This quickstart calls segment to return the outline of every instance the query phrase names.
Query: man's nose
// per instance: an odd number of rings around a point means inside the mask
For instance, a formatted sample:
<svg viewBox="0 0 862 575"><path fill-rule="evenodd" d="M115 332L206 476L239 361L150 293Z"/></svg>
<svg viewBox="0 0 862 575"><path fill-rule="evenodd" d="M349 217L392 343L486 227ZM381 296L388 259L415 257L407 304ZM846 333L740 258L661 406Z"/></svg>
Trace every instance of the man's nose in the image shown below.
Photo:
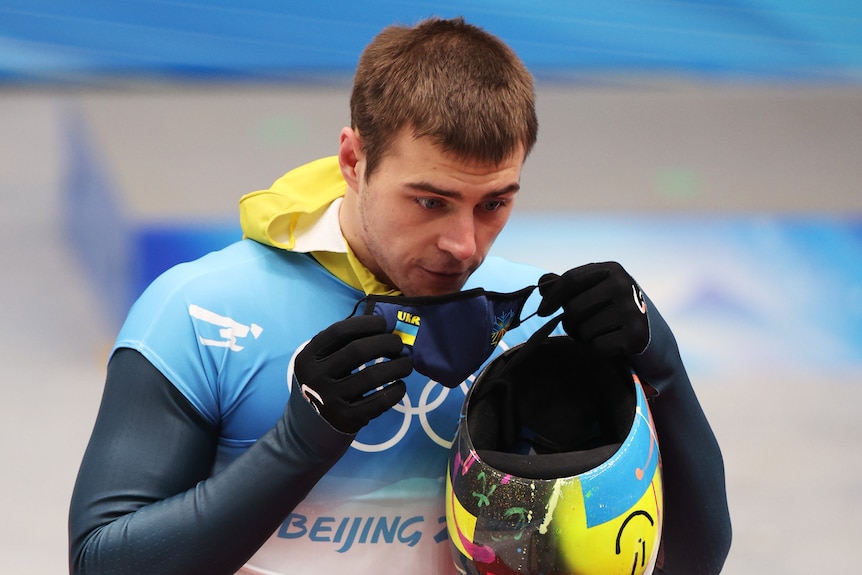
<svg viewBox="0 0 862 575"><path fill-rule="evenodd" d="M476 228L472 212L464 214L457 214L441 223L445 226L439 237L438 244L439 249L449 253L459 261L463 261L472 257L476 252Z"/></svg>

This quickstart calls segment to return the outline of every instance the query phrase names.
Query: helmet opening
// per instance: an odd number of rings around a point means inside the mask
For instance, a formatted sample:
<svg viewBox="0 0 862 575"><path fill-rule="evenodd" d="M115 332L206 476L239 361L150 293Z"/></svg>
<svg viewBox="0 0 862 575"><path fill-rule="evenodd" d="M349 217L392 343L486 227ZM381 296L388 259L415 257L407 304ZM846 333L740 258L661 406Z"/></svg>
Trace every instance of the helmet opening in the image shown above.
<svg viewBox="0 0 862 575"><path fill-rule="evenodd" d="M596 468L616 453L632 428L637 402L631 369L622 361L597 358L578 342L567 336L545 338L538 345L514 347L489 364L476 381L465 413L467 430L478 456L487 464L503 472L531 479L548 479L577 475Z"/></svg>

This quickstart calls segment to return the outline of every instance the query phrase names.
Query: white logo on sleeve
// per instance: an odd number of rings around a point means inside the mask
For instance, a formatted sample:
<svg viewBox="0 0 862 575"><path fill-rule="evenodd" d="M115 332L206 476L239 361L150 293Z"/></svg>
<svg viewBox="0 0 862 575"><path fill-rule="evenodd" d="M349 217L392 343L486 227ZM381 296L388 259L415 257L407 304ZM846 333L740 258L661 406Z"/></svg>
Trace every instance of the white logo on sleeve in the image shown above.
<svg viewBox="0 0 862 575"><path fill-rule="evenodd" d="M240 323L230 318L220 315L193 304L188 307L189 315L192 317L216 326L220 328L219 333L222 339L209 339L199 336L199 340L205 346L226 347L233 351L241 351L245 346L238 345L236 340L248 337L250 333L256 340L264 329L258 325L253 323L249 326Z"/></svg>
<svg viewBox="0 0 862 575"><path fill-rule="evenodd" d="M632 287L633 291L633 295L634 301L639 311L643 314L647 314L647 307L643 291L638 289L634 284Z"/></svg>

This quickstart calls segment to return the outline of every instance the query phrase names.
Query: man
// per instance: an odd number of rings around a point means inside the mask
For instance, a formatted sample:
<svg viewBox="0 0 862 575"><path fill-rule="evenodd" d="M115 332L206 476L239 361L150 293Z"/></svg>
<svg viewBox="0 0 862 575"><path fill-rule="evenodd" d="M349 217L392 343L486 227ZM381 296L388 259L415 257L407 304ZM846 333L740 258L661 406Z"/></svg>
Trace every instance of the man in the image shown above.
<svg viewBox="0 0 862 575"><path fill-rule="evenodd" d="M660 573L718 573L728 550L730 534L720 450L690 386L670 330L627 273L617 264L590 264L554 278L535 268L485 256L508 218L519 191L520 170L537 137L533 79L513 52L496 38L462 21L433 19L412 27L389 26L365 49L357 69L351 103L351 127L342 129L338 154L292 170L267 190L243 197L240 214L246 239L196 261L175 267L155 281L132 308L109 361L102 404L78 478L70 509L70 567L72 573L404 573L456 573L447 545L443 496L448 451L469 380L448 382L458 366L475 373L484 359L446 350L443 372L428 366L418 344L412 355L403 350L421 314L400 314L400 337L380 315L362 315L363 297L408 297L442 296L476 287L503 293L542 284L517 310L524 321L499 326L500 350L523 341L546 320L528 314L552 315L562 308L564 329L600 354L629 356L642 379L658 392L653 408L665 463L666 511ZM442 345L455 340L485 317L452 313Z"/></svg>

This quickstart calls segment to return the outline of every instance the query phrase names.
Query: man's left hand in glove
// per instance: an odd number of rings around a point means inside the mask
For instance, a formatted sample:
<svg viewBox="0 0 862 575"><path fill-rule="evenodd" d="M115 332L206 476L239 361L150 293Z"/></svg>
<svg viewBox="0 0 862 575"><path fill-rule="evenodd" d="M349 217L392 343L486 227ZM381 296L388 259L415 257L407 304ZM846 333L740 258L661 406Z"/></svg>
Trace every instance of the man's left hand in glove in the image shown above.
<svg viewBox="0 0 862 575"><path fill-rule="evenodd" d="M603 357L609 357L640 354L644 351L650 340L650 331L645 298L639 286L620 264L615 262L585 264L567 271L562 276L552 273L545 274L539 281L539 290L542 297L538 310L540 316L550 316L559 308L563 309L562 325L568 335L587 344Z"/></svg>

